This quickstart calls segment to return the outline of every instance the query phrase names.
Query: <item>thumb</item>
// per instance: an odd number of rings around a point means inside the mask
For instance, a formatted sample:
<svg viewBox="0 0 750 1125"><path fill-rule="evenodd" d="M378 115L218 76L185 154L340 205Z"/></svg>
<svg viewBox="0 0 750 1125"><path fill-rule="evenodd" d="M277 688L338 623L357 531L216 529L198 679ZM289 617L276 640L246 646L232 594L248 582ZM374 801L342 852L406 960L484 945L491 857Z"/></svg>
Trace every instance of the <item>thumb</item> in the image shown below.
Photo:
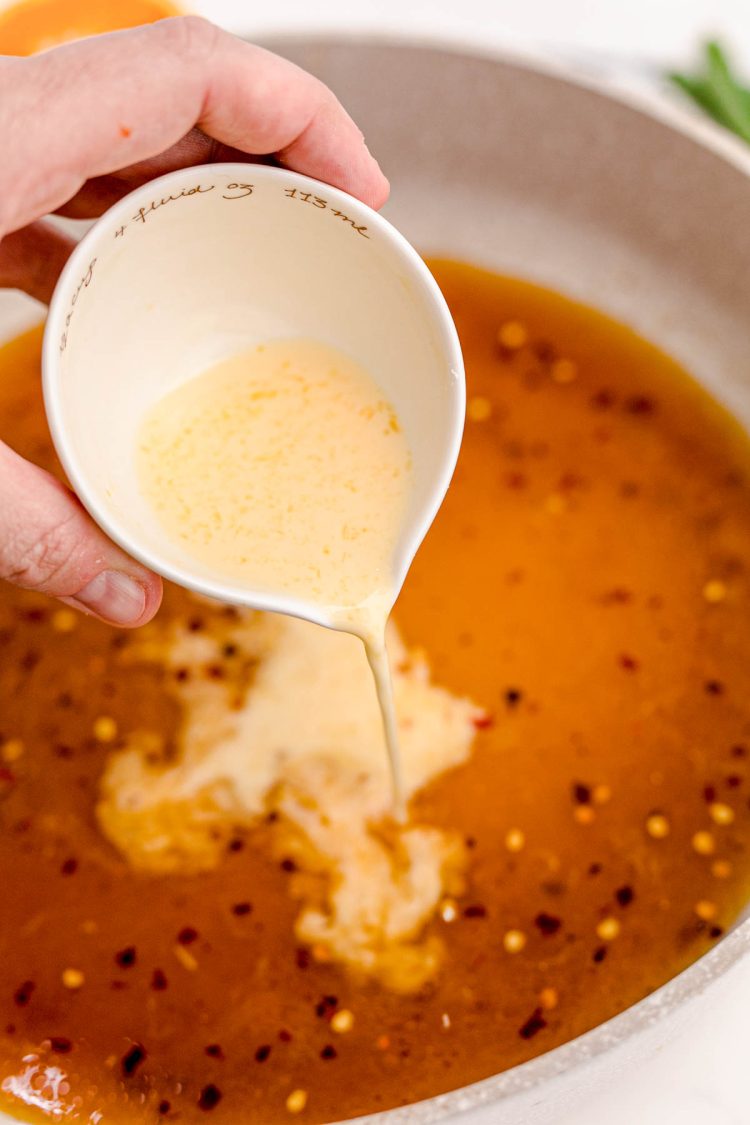
<svg viewBox="0 0 750 1125"><path fill-rule="evenodd" d="M138 626L151 619L159 607L162 591L161 580L117 548L92 521L72 492L48 473L23 459L0 441L0 577L23 588L38 591L61 599L70 605L118 626Z"/></svg>

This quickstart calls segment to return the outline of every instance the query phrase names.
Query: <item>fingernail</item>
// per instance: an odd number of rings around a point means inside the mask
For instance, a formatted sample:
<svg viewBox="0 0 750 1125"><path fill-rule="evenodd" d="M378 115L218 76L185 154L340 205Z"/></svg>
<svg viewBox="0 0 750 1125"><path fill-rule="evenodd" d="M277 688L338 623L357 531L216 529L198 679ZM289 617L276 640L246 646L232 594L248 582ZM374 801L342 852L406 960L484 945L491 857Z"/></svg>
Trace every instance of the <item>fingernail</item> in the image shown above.
<svg viewBox="0 0 750 1125"><path fill-rule="evenodd" d="M143 586L133 578L121 572L111 570L101 572L71 599L86 609L114 624L133 625L142 617L146 604L146 592Z"/></svg>

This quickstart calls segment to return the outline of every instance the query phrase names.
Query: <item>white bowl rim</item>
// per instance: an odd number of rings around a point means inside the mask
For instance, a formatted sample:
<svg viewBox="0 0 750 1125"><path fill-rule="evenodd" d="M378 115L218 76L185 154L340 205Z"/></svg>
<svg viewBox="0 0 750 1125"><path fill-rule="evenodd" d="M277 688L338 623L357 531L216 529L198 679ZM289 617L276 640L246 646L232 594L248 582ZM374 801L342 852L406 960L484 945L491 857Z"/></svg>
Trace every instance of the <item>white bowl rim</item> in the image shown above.
<svg viewBox="0 0 750 1125"><path fill-rule="evenodd" d="M644 1031L699 995L750 952L750 916L684 970L639 1001L581 1035L530 1060L476 1082L427 1099L359 1117L339 1120L331 1125L428 1125L485 1105L500 1102L561 1076ZM384 33L378 28L334 31L300 29L265 30L259 38L281 52L285 41L315 45L355 45L422 49L495 62L552 78L619 104L633 112L660 123L718 156L750 179L750 147L711 121L658 97L578 74L548 53L525 45L497 46L466 35L410 33Z"/></svg>
<svg viewBox="0 0 750 1125"><path fill-rule="evenodd" d="M124 523L101 503L90 483L90 474L83 470L64 422L59 343L79 280L87 271L95 249L138 203L162 189L179 184L200 172L238 179L247 174L248 164L237 162L215 162L173 170L134 189L103 213L78 242L57 280L45 324L42 348L42 382L45 410L53 443L68 480L81 502L108 537L139 562L175 584L223 602L302 618L330 628L338 627L335 616L311 602L289 595L252 590L229 578L196 576L187 564L181 565L133 542ZM430 314L450 378L446 380L450 393L453 421L440 466L421 512L408 526L408 535L403 535L394 558L392 595L395 602L411 563L441 505L455 470L463 434L466 396L463 357L456 327L444 296L427 265L405 236L389 221L366 204L342 190L286 167L252 163L254 180L277 180L312 192L320 191L376 231L422 296Z"/></svg>

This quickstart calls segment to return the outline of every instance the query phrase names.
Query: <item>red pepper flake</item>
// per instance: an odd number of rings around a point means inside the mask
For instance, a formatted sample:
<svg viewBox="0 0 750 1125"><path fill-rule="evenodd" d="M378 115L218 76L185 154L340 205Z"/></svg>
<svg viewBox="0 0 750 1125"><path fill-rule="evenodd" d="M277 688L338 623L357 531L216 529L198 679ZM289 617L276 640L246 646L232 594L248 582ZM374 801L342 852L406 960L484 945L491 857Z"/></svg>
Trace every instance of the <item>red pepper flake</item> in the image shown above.
<svg viewBox="0 0 750 1125"><path fill-rule="evenodd" d="M730 751L731 756L735 758L742 758L746 757L747 753L746 747L742 745L734 745Z"/></svg>
<svg viewBox="0 0 750 1125"><path fill-rule="evenodd" d="M221 1092L217 1086L213 1084L208 1084L202 1089L197 1103L199 1108L204 1111L209 1111L215 1108L221 1100L222 1096Z"/></svg>
<svg viewBox="0 0 750 1125"><path fill-rule="evenodd" d="M204 1053L209 1057L224 1061L225 1057L222 1048L220 1044L209 1044L204 1049Z"/></svg>
<svg viewBox="0 0 750 1125"><path fill-rule="evenodd" d="M471 904L464 909L463 914L465 918L485 918L487 915L487 908L482 904Z"/></svg>
<svg viewBox="0 0 750 1125"><path fill-rule="evenodd" d="M110 982L110 989L120 991L125 990L129 987L126 982L119 980L114 980Z"/></svg>
<svg viewBox="0 0 750 1125"><path fill-rule="evenodd" d="M714 925L710 928L709 933L710 938L717 939L723 935L724 931L722 927Z"/></svg>
<svg viewBox="0 0 750 1125"><path fill-rule="evenodd" d="M69 876L74 874L78 868L78 860L72 857L65 860L60 867L60 873L64 876Z"/></svg>
<svg viewBox="0 0 750 1125"><path fill-rule="evenodd" d="M466 836L464 842L466 847L471 850L475 849L477 845L477 840L472 836Z"/></svg>
<svg viewBox="0 0 750 1125"><path fill-rule="evenodd" d="M626 907L631 904L634 898L634 890L628 885L624 885L617 889L615 893L615 897L618 903L622 907Z"/></svg>
<svg viewBox="0 0 750 1125"><path fill-rule="evenodd" d="M518 705L522 698L522 693L520 689L514 688L510 688L505 691L504 696L505 701L508 707L512 708Z"/></svg>
<svg viewBox="0 0 750 1125"><path fill-rule="evenodd" d="M327 1016L338 1006L338 998L333 995L324 995L315 1007L315 1013L320 1019Z"/></svg>
<svg viewBox="0 0 750 1125"><path fill-rule="evenodd" d="M221 680L225 678L226 674L225 670L220 664L210 664L206 666L206 674L207 678L215 680Z"/></svg>
<svg viewBox="0 0 750 1125"><path fill-rule="evenodd" d="M0 766L0 782L11 785L16 781L15 776L11 770L4 766Z"/></svg>
<svg viewBox="0 0 750 1125"><path fill-rule="evenodd" d="M241 851L244 847L244 841L239 838L233 838L228 845L228 851L235 853Z"/></svg>
<svg viewBox="0 0 750 1125"><path fill-rule="evenodd" d="M261 1063L265 1062L270 1056L272 1049L271 1044L263 1044L256 1049L255 1056L256 1062Z"/></svg>
<svg viewBox="0 0 750 1125"><path fill-rule="evenodd" d="M288 1043L292 1041L293 1037L291 1032L286 1029L282 1028L278 1033L278 1037L281 1042Z"/></svg>
<svg viewBox="0 0 750 1125"><path fill-rule="evenodd" d="M61 1054L68 1054L72 1049L73 1044L70 1039L62 1037L54 1036L50 1038L50 1047L53 1052Z"/></svg>
<svg viewBox="0 0 750 1125"><path fill-rule="evenodd" d="M532 350L542 364L549 364L553 362L557 355L556 351L552 343L548 340L540 339L532 344Z"/></svg>
<svg viewBox="0 0 750 1125"><path fill-rule="evenodd" d="M19 616L24 620L30 623L40 623L46 620L47 614L46 610L42 608L37 607L19 610Z"/></svg>
<svg viewBox="0 0 750 1125"><path fill-rule="evenodd" d="M11 1035L15 1034L16 1030L16 1025L10 1023L6 1025L5 1030L6 1034Z"/></svg>
<svg viewBox="0 0 750 1125"><path fill-rule="evenodd" d="M725 784L730 788L735 788L739 787L742 783L742 778L738 775L728 775L725 779Z"/></svg>
<svg viewBox="0 0 750 1125"><path fill-rule="evenodd" d="M167 1100L163 1100L159 1102L158 1110L159 1114L163 1116L169 1113L171 1108L171 1103Z"/></svg>
<svg viewBox="0 0 750 1125"><path fill-rule="evenodd" d="M311 961L311 954L309 950L303 947L301 947L296 950L295 957L295 961L298 968L302 970L305 970L309 968Z"/></svg>
<svg viewBox="0 0 750 1125"><path fill-rule="evenodd" d="M69 760L74 757L74 750L68 745L59 743L54 746L53 750L56 756L62 759Z"/></svg>
<svg viewBox="0 0 750 1125"><path fill-rule="evenodd" d="M139 1066L147 1057L147 1053L141 1044L134 1043L128 1052L121 1058L121 1069L124 1077L129 1077L133 1075Z"/></svg>
<svg viewBox="0 0 750 1125"><path fill-rule="evenodd" d="M230 659L237 655L238 649L236 645L232 643L228 643L223 646L222 650L222 654L225 658Z"/></svg>
<svg viewBox="0 0 750 1125"><path fill-rule="evenodd" d="M189 925L181 929L177 935L177 940L180 945L189 945L196 941L199 935L197 930Z"/></svg>
<svg viewBox="0 0 750 1125"><path fill-rule="evenodd" d="M596 963L600 963L604 961L607 955L608 949L604 946L599 946L594 952L592 956L592 960Z"/></svg>
<svg viewBox="0 0 750 1125"><path fill-rule="evenodd" d="M582 487L586 483L585 478L571 471L567 471L560 476L557 487L559 492L570 492Z"/></svg>
<svg viewBox="0 0 750 1125"><path fill-rule="evenodd" d="M325 1060L329 1060L337 1058L337 1052L334 1046L329 1044L324 1046L320 1053L320 1057Z"/></svg>
<svg viewBox="0 0 750 1125"><path fill-rule="evenodd" d="M165 974L160 968L156 968L153 972L151 982L151 987L153 990L160 991L166 990L168 986L168 982Z"/></svg>
<svg viewBox="0 0 750 1125"><path fill-rule="evenodd" d="M526 1040L533 1038L537 1033L547 1027L547 1022L543 1017L541 1008L536 1008L523 1026L519 1030L520 1037Z"/></svg>
<svg viewBox="0 0 750 1125"><path fill-rule="evenodd" d="M724 693L724 686L719 680L710 680L705 682L704 687L707 694L718 696Z"/></svg>
<svg viewBox="0 0 750 1125"><path fill-rule="evenodd" d="M528 479L524 473L517 471L505 473L505 482L508 487L514 490L519 490L527 487Z"/></svg>
<svg viewBox="0 0 750 1125"><path fill-rule="evenodd" d="M137 956L135 946L128 946L115 953L114 959L118 966L122 968L130 968L135 964Z"/></svg>
<svg viewBox="0 0 750 1125"><path fill-rule="evenodd" d="M618 661L621 667L625 670L631 672L638 670L640 664L638 660L629 654L620 654Z"/></svg>
<svg viewBox="0 0 750 1125"><path fill-rule="evenodd" d="M120 137L127 138L131 136L132 130L131 128L125 125L120 125L119 129Z"/></svg>
<svg viewBox="0 0 750 1125"><path fill-rule="evenodd" d="M476 730L483 730L492 728L495 724L495 720L493 716L488 714L472 718L472 724Z"/></svg>
<svg viewBox="0 0 750 1125"><path fill-rule="evenodd" d="M633 594L627 589L623 587L616 587L603 594L601 600L603 605L620 605L629 604L633 599Z"/></svg>
<svg viewBox="0 0 750 1125"><path fill-rule="evenodd" d="M177 682L183 683L187 681L190 677L190 670L187 668L181 667L176 669L174 673L174 677Z"/></svg>
<svg viewBox="0 0 750 1125"><path fill-rule="evenodd" d="M643 395L632 396L625 400L624 407L626 411L632 414L639 415L652 414L655 409L655 401L650 397Z"/></svg>
<svg viewBox="0 0 750 1125"><path fill-rule="evenodd" d="M293 873L297 871L298 867L296 863L293 859L287 857L281 861L280 866L282 870L288 873Z"/></svg>
<svg viewBox="0 0 750 1125"><path fill-rule="evenodd" d="M187 624L188 631L195 633L203 630L205 626L205 622L201 617L195 616L188 619Z"/></svg>
<svg viewBox="0 0 750 1125"><path fill-rule="evenodd" d="M586 784L579 782L574 782L572 785L572 792L575 803L583 805L591 803L591 788Z"/></svg>
<svg viewBox="0 0 750 1125"><path fill-rule="evenodd" d="M240 902L232 905L231 910L234 915L238 917L242 917L251 913L252 909L252 904L249 902Z"/></svg>
<svg viewBox="0 0 750 1125"><path fill-rule="evenodd" d="M716 801L717 795L716 788L712 785L706 785L703 789L703 797L706 802L710 804Z"/></svg>
<svg viewBox="0 0 750 1125"><path fill-rule="evenodd" d="M590 403L593 409L602 410L611 408L616 401L616 397L613 392L607 389L601 389L590 398Z"/></svg>
<svg viewBox="0 0 750 1125"><path fill-rule="evenodd" d="M23 1007L28 1004L35 989L35 982L31 980L26 980L17 988L14 994L14 1001L17 1006Z"/></svg>
<svg viewBox="0 0 750 1125"><path fill-rule="evenodd" d="M541 912L535 917L534 922L544 936L553 936L558 932L562 925L561 919L546 912Z"/></svg>
<svg viewBox="0 0 750 1125"><path fill-rule="evenodd" d="M602 864L597 862L589 864L588 873L591 876L596 876L600 874L602 870Z"/></svg>

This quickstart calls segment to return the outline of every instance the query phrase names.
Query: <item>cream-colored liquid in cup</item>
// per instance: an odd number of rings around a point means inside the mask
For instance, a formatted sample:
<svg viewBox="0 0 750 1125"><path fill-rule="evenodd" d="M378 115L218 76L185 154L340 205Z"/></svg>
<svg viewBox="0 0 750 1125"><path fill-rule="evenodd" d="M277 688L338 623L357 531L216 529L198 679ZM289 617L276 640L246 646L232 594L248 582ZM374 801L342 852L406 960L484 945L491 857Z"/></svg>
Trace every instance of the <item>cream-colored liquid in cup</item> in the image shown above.
<svg viewBox="0 0 750 1125"><path fill-rule="evenodd" d="M309 339L270 343L225 360L170 392L153 407L143 422L138 439L138 470L142 489L167 533L215 574L243 581L250 589L292 596L325 609L333 624L362 638L376 685L393 779L396 815L403 814L402 780L391 681L385 644L385 624L393 602L392 560L411 485L411 454L392 405L369 374L340 351Z"/></svg>

